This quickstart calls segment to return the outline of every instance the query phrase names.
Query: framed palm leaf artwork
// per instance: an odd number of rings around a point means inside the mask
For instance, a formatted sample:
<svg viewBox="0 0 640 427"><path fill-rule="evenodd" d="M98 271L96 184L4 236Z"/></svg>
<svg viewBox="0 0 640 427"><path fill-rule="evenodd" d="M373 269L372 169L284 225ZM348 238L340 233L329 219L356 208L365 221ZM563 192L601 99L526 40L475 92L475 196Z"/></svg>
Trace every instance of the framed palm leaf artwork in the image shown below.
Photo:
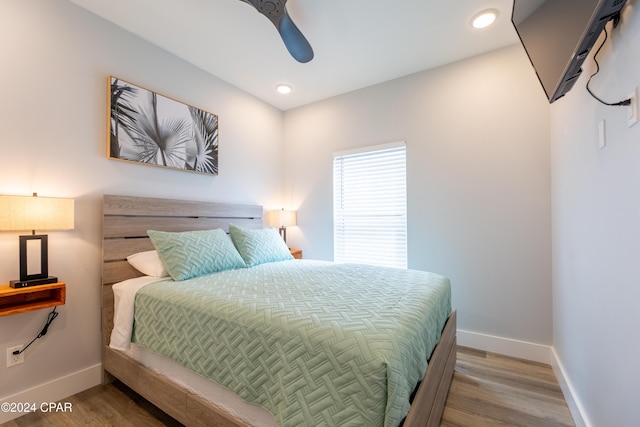
<svg viewBox="0 0 640 427"><path fill-rule="evenodd" d="M218 175L218 116L174 100L111 76L109 80L109 141L107 154L109 158L213 175Z"/></svg>

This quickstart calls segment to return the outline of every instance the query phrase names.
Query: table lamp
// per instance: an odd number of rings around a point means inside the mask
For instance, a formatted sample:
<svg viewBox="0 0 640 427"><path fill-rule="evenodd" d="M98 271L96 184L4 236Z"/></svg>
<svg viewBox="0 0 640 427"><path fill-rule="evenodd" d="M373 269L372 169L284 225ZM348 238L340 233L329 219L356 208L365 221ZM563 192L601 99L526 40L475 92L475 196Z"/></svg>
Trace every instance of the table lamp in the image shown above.
<svg viewBox="0 0 640 427"><path fill-rule="evenodd" d="M17 231L32 230L32 234L19 236L20 279L11 281L9 286L17 288L58 282L58 278L48 274L48 237L45 233L36 235L35 230L74 230L74 199L39 197L34 193L32 197L28 196L8 196L0 195L0 231ZM27 255L31 254L32 258L37 258L39 248L39 267L36 261L29 264Z"/></svg>
<svg viewBox="0 0 640 427"><path fill-rule="evenodd" d="M270 211L268 215L268 223L274 227L278 227L281 235L286 244L286 228L291 226L295 226L297 221L297 215L296 211L292 210L286 210L283 209L275 211Z"/></svg>

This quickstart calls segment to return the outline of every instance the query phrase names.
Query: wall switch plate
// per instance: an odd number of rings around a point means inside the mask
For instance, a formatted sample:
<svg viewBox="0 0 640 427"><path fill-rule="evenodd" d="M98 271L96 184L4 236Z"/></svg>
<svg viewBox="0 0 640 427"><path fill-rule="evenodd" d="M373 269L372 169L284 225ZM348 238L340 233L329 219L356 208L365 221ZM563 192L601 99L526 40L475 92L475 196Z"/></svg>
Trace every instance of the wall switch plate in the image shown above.
<svg viewBox="0 0 640 427"><path fill-rule="evenodd" d="M602 149L606 146L606 130L605 119L601 120L598 126L598 134L599 148Z"/></svg>
<svg viewBox="0 0 640 427"><path fill-rule="evenodd" d="M631 127L639 121L638 100L637 92L638 91L636 87L629 96L631 103L627 106L628 122L628 127Z"/></svg>
<svg viewBox="0 0 640 427"><path fill-rule="evenodd" d="M7 353L7 367L11 367L20 364L24 363L24 353L23 353L16 355L13 354L14 351L21 351L23 346L19 345L21 346L16 346L9 348L8 347L6 351Z"/></svg>

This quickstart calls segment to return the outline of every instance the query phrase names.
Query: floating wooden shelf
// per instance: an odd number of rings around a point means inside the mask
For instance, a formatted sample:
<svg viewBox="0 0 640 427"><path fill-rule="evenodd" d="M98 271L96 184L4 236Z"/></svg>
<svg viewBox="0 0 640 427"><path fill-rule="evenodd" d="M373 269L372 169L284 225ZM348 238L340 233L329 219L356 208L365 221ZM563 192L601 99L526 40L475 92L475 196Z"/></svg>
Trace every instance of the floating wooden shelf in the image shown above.
<svg viewBox="0 0 640 427"><path fill-rule="evenodd" d="M60 282L49 284L14 289L7 285L0 286L0 316L4 316L26 312L65 304L66 292L66 287L65 283Z"/></svg>

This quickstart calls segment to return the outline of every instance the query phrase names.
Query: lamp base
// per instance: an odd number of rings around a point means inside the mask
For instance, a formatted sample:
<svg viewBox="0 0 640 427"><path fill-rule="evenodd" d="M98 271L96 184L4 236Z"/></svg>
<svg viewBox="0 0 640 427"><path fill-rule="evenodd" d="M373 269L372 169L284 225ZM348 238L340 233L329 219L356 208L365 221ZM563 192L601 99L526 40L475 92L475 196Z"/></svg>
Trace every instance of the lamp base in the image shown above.
<svg viewBox="0 0 640 427"><path fill-rule="evenodd" d="M10 288L22 288L32 286L42 285L46 284L57 283L59 278L52 276L40 279L24 280L16 280L10 281Z"/></svg>

